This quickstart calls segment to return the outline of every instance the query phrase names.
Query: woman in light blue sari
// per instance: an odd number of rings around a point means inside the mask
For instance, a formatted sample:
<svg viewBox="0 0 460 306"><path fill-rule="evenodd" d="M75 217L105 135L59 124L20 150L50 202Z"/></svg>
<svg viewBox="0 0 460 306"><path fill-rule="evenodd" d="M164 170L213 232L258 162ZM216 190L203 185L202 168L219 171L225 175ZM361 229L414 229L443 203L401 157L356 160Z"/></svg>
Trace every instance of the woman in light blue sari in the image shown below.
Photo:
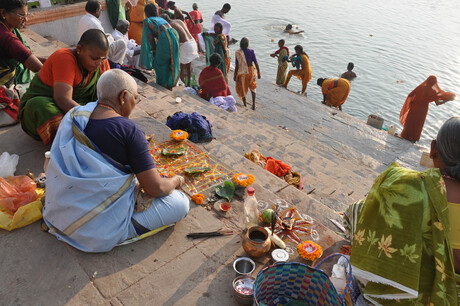
<svg viewBox="0 0 460 306"><path fill-rule="evenodd" d="M185 180L181 177L162 178L155 168L144 133L129 117L138 99L136 81L122 70L115 69L106 72L97 83L98 101L75 107L66 114L61 123L51 149L51 158L47 170L46 202L43 211L43 218L49 228L49 232L77 249L87 252L105 252L126 240L164 226L173 224L186 216L189 209L189 199L178 190Z"/></svg>
<svg viewBox="0 0 460 306"><path fill-rule="evenodd" d="M180 66L179 55L179 36L176 30L171 27L168 22L158 16L157 8L154 4L150 3L146 5L144 10L147 17L144 21L139 65L144 68L149 69L154 69L156 74L156 83L166 88L171 89L176 85L179 77Z"/></svg>

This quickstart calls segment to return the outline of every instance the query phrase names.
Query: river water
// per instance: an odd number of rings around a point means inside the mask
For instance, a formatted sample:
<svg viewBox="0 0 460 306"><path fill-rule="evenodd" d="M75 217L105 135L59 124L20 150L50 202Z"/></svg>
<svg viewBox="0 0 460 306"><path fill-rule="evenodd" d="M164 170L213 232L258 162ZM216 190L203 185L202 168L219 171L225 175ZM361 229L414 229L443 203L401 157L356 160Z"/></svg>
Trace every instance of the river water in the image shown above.
<svg viewBox="0 0 460 306"><path fill-rule="evenodd" d="M346 70L347 62L354 62L358 78L353 81L351 91L347 100L343 106L343 111L366 121L369 114L380 114L385 120L385 126L395 125L400 133L402 127L399 122L399 113L407 95L430 75L436 75L441 89L460 94L460 8L455 0L407 0L366 1L362 0L336 1L332 0L314 1L299 0L279 1L253 0L243 1L239 0L231 2L232 8L225 18L232 23L231 36L239 40L246 35L250 40L250 48L255 50L261 70L262 78L275 82L277 70L277 61L268 55L278 49L277 41L283 37L292 53L296 44L301 44L310 58L312 70L312 78L307 89L308 97L319 103L322 98L320 87L315 84L318 77L336 77ZM454 101L437 107L431 102L420 143L427 147L444 121L452 116L460 116L460 97ZM219 9L224 2L212 0L202 0L198 3L204 19L204 27L209 28L212 14ZM290 35L282 32L287 23L295 24L306 32L299 35ZM191 10L192 1L176 1L177 5L186 11ZM288 89L299 91L301 87L300 81L292 78ZM229 46L233 56L239 44ZM305 112L309 112L306 104Z"/></svg>

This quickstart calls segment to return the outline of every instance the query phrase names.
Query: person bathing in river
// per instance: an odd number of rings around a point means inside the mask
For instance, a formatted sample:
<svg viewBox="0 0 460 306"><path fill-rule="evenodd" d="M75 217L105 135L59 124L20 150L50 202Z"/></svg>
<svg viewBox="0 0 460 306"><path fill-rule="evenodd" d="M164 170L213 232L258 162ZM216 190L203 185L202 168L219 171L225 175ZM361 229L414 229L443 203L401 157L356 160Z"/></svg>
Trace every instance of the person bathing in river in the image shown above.
<svg viewBox="0 0 460 306"><path fill-rule="evenodd" d="M356 73L352 71L354 67L354 64L351 62L349 62L347 67L347 71L343 73L343 74L339 77L344 78L350 81L357 77Z"/></svg>
<svg viewBox="0 0 460 306"><path fill-rule="evenodd" d="M292 24L288 24L285 29L284 31L285 33L294 34L299 34L305 32L302 30L297 30L297 31L293 29L293 25Z"/></svg>
<svg viewBox="0 0 460 306"><path fill-rule="evenodd" d="M331 78L329 79L319 78L317 81L317 85L321 86L322 91L323 95L323 99L322 103L331 106L338 108L339 110L343 110L341 106L346 100L350 91L351 87L350 82L343 78L335 79Z"/></svg>
<svg viewBox="0 0 460 306"><path fill-rule="evenodd" d="M289 50L285 45L285 41L286 40L282 39L278 42L279 49L270 55L272 57L278 57L278 70L277 74L276 83L278 85L283 85L285 81L288 68Z"/></svg>
<svg viewBox="0 0 460 306"><path fill-rule="evenodd" d="M308 55L304 51L302 45L298 45L294 47L296 54L291 56L290 60L292 64L296 69L290 70L284 83L283 86L287 88L287 86L292 76L297 76L302 82L302 87L301 94L304 94L306 90L308 82L311 80L311 68Z"/></svg>
<svg viewBox="0 0 460 306"><path fill-rule="evenodd" d="M400 122L404 127L401 133L401 137L411 141L419 141L429 107L429 103L434 101L438 106L447 102L455 99L456 95L454 93L443 91L438 85L436 76L429 76L423 83L418 86L408 95L400 113Z"/></svg>

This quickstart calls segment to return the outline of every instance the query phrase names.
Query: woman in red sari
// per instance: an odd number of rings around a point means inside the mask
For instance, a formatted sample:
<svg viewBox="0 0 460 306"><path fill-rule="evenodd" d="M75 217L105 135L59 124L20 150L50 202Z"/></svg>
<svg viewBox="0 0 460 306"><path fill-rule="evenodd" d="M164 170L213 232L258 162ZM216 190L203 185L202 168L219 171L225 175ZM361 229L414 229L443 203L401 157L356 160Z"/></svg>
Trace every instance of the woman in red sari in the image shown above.
<svg viewBox="0 0 460 306"><path fill-rule="evenodd" d="M232 95L230 89L227 83L221 70L218 68L222 60L221 56L217 53L213 53L210 58L210 65L203 69L199 77L199 84L201 88L200 95L204 99L208 100L213 97L226 96Z"/></svg>
<svg viewBox="0 0 460 306"><path fill-rule="evenodd" d="M428 77L425 81L414 89L407 97L400 114L400 122L404 127L401 133L401 137L411 141L419 141L429 107L429 103L434 101L436 105L440 105L455 99L456 95L454 93L441 90L437 83L437 78L433 75Z"/></svg>

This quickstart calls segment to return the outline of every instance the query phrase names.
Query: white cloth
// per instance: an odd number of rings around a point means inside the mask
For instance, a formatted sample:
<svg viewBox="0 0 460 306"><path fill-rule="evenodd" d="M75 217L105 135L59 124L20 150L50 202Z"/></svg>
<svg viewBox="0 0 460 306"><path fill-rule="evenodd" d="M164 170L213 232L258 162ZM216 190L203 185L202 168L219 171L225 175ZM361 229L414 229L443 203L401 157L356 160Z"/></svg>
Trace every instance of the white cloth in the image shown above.
<svg viewBox="0 0 460 306"><path fill-rule="evenodd" d="M237 109L235 105L236 103L236 101L232 95L228 95L230 96L225 96L211 97L209 101L211 103L215 105L224 110L227 110L231 112L237 112Z"/></svg>
<svg viewBox="0 0 460 306"><path fill-rule="evenodd" d="M98 29L104 32L105 33L100 20L94 16L89 13L86 13L79 21L78 28L79 38L81 38L82 34L88 30L91 29Z"/></svg>
<svg viewBox="0 0 460 306"><path fill-rule="evenodd" d="M123 64L125 58L127 47L127 46L124 40L118 40L111 43L110 42L109 49L108 58L113 62L120 64Z"/></svg>
<svg viewBox="0 0 460 306"><path fill-rule="evenodd" d="M115 41L121 40L125 42L126 46L126 54L124 58L123 64L136 67L137 69L139 60L139 55L134 56L134 52L140 50L140 46L132 39L128 39L128 35L124 35L119 31L116 28L112 34L112 36Z"/></svg>
<svg viewBox="0 0 460 306"><path fill-rule="evenodd" d="M198 52L196 41L193 38L190 40L180 44L179 55L181 65L182 64L188 64L192 62L195 59L199 57Z"/></svg>
<svg viewBox="0 0 460 306"><path fill-rule="evenodd" d="M223 27L222 33L228 36L229 36L231 29L231 23L216 14L215 13L212 17L211 22L211 27L209 32L214 32L214 25L217 23L221 23Z"/></svg>
<svg viewBox="0 0 460 306"><path fill-rule="evenodd" d="M111 34L106 34L109 45L109 51L108 58L115 63L122 64L124 60L127 48L127 44L123 41L116 41ZM105 33L100 20L94 16L87 12L80 20L78 25L79 37L81 37L83 33L90 29L98 29Z"/></svg>

